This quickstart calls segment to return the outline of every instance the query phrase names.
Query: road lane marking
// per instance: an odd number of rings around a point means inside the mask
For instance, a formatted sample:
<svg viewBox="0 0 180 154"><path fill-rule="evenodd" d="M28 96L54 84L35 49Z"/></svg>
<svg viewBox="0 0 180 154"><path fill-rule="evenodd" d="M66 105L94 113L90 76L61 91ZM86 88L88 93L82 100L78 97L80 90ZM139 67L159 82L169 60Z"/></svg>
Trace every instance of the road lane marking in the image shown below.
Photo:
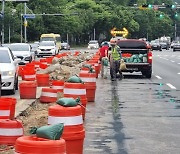
<svg viewBox="0 0 180 154"><path fill-rule="evenodd" d="M173 85L169 83L165 84L170 87L171 89L175 89L177 88L173 86Z"/></svg>
<svg viewBox="0 0 180 154"><path fill-rule="evenodd" d="M159 79L163 79L161 77L156 75L156 77Z"/></svg>
<svg viewBox="0 0 180 154"><path fill-rule="evenodd" d="M179 75L180 75L180 73L176 73Z"/></svg>
<svg viewBox="0 0 180 154"><path fill-rule="evenodd" d="M175 63L174 62L176 61L171 60L171 62Z"/></svg>
<svg viewBox="0 0 180 154"><path fill-rule="evenodd" d="M180 64L179 62L178 64Z"/></svg>

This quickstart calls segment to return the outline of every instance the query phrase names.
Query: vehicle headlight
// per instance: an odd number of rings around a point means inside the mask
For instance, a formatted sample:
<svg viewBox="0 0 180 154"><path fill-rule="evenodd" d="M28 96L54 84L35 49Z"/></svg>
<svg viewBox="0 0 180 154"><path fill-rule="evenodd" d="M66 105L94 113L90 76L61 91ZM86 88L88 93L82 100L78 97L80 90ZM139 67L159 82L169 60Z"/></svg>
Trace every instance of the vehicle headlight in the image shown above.
<svg viewBox="0 0 180 154"><path fill-rule="evenodd" d="M52 47L51 51L55 51L54 47L53 49Z"/></svg>
<svg viewBox="0 0 180 154"><path fill-rule="evenodd" d="M3 71L1 72L2 76L14 76L14 71Z"/></svg>

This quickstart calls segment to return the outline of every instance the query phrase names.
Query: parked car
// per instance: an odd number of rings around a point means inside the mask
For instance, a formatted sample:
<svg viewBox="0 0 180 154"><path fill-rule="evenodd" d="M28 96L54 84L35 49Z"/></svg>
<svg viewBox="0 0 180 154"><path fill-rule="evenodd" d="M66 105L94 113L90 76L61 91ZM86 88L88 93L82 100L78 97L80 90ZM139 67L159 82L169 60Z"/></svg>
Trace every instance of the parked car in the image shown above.
<svg viewBox="0 0 180 154"><path fill-rule="evenodd" d="M35 59L35 53L30 50L32 49L30 45L26 43L11 43L9 47L14 55L15 56L18 58L22 59L21 60L19 63L19 65L23 65L27 63L29 63Z"/></svg>
<svg viewBox="0 0 180 154"><path fill-rule="evenodd" d="M175 44L174 42L173 48L173 52L178 51L176 50L180 50L180 42L176 42Z"/></svg>
<svg viewBox="0 0 180 154"><path fill-rule="evenodd" d="M61 49L64 50L62 49L66 50L70 50L70 46L67 42L63 42L62 44L61 42Z"/></svg>
<svg viewBox="0 0 180 154"><path fill-rule="evenodd" d="M38 48L37 49L37 57L46 56L56 56L54 55L58 54L58 47L57 47L55 42L53 41L41 41L39 44Z"/></svg>
<svg viewBox="0 0 180 154"><path fill-rule="evenodd" d="M88 45L88 49L98 49L99 48L99 44L97 40L93 40L89 41Z"/></svg>
<svg viewBox="0 0 180 154"><path fill-rule="evenodd" d="M150 45L152 49L153 50L157 50L162 51L162 48L159 42L153 41L152 42L151 40Z"/></svg>
<svg viewBox="0 0 180 154"><path fill-rule="evenodd" d="M15 94L15 91L18 90L18 64L21 60L13 55L12 51L7 47L0 47L0 64L1 80L2 80L1 85L1 89L4 90L9 91L13 94Z"/></svg>

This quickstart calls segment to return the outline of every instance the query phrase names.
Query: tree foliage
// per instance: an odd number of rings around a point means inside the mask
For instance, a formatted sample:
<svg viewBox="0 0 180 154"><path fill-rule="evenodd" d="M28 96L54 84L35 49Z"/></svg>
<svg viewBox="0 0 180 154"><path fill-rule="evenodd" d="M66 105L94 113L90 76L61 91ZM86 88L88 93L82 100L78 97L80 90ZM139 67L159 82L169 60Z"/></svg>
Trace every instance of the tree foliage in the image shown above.
<svg viewBox="0 0 180 154"><path fill-rule="evenodd" d="M141 10L137 8L133 8L134 4L140 5L149 3L154 4L162 4L164 0L95 0L32 0L27 3L28 8L27 9L28 14L34 13L36 15L35 19L27 19L28 23L27 30L27 37L28 41L33 41L38 40L42 33L60 33L64 42L68 33L71 43L85 43L92 39L102 40L104 39L108 40L112 37L110 33L110 30L115 27L121 31L124 27L128 29L129 33L128 38L140 38L145 37L150 40L155 39L162 36L167 35L172 37L174 29L173 27L175 20L173 17L174 12L172 10L162 9L156 11L152 9ZM24 40L20 36L24 37L24 27L23 25L24 3L6 2L5 7L4 23L5 31L5 42L8 42L9 30L11 33L11 41L17 41ZM174 3L170 0L167 0L166 3L170 4ZM62 14L58 16L56 15L45 15L48 14ZM12 16L12 10L15 9L16 11ZM161 14L163 14L163 18L158 17ZM1 24L3 19L0 19ZM94 37L94 31L96 35Z"/></svg>

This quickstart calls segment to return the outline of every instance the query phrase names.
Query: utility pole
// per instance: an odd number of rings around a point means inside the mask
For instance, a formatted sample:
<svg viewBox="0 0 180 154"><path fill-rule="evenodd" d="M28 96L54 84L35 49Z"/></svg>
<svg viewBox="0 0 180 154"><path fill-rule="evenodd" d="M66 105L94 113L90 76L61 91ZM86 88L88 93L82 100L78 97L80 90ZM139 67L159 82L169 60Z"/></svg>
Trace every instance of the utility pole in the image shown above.
<svg viewBox="0 0 180 154"><path fill-rule="evenodd" d="M27 41L27 20L28 19L24 18L24 32L25 44ZM24 15L26 15L26 9L27 5L26 7L26 1L24 4Z"/></svg>
<svg viewBox="0 0 180 154"><path fill-rule="evenodd" d="M4 44L4 12L5 0L2 0L2 13L1 11L2 15L2 28L1 35L2 37L1 40L2 38L1 43Z"/></svg>
<svg viewBox="0 0 180 154"><path fill-rule="evenodd" d="M177 27L176 22L175 20L174 31L174 38L175 36L174 40L176 40L177 32Z"/></svg>

